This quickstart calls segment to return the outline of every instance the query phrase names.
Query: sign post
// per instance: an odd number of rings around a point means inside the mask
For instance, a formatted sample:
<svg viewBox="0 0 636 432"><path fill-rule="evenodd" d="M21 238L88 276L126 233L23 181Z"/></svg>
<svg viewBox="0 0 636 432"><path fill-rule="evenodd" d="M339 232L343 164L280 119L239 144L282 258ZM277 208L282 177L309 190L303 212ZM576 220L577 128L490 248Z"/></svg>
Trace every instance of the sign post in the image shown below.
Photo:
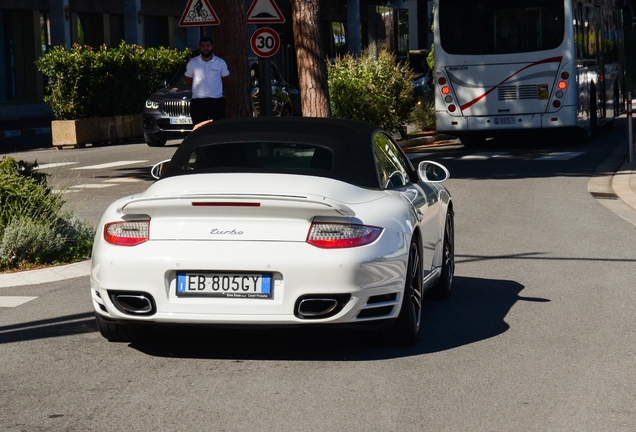
<svg viewBox="0 0 636 432"><path fill-rule="evenodd" d="M280 47L280 38L277 32L270 28L266 27L260 27L252 35L250 39L250 45L252 50L259 58L258 64L259 78L259 102L260 116L272 116L271 57L276 54ZM247 24L277 24L284 23L285 19L274 0L254 0L247 12Z"/></svg>
<svg viewBox="0 0 636 432"><path fill-rule="evenodd" d="M259 107L260 111L259 116L265 117L272 116L272 111L271 58L278 50L280 46L280 38L277 32L267 26L256 30L252 35L250 39L250 45L252 50L259 58L258 66L259 74Z"/></svg>

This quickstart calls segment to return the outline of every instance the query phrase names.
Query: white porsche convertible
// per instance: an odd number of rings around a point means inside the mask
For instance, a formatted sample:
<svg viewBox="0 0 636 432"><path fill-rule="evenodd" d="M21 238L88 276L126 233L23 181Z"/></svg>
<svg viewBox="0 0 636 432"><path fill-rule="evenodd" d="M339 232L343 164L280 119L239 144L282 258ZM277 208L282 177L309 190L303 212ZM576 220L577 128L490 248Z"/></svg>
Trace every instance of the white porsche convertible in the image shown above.
<svg viewBox="0 0 636 432"><path fill-rule="evenodd" d="M152 168L157 180L142 194L121 198L109 206L98 225L92 257L91 294L98 326L102 336L112 341L134 341L144 338L154 326L169 323L220 325L325 325L378 324L395 343L412 344L418 340L424 296L446 298L451 290L454 271L454 216L450 193L440 183L448 178L448 170L438 163L424 160L416 170L388 133L375 125L347 120L308 118L250 118L223 120L198 128L183 141L171 160Z"/></svg>

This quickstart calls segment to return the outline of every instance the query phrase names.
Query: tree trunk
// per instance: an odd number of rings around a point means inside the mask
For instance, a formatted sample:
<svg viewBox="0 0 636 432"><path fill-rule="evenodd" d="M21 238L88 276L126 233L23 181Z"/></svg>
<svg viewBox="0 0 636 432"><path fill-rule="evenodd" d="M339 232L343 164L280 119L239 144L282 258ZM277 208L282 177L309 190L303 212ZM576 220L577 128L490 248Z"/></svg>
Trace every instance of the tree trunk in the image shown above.
<svg viewBox="0 0 636 432"><path fill-rule="evenodd" d="M331 116L329 101L326 60L321 48L320 25L320 0L292 0L292 9L293 31L297 58L299 83L301 96L302 114L307 117L327 117Z"/></svg>
<svg viewBox="0 0 636 432"><path fill-rule="evenodd" d="M220 21L220 25L215 28L214 35L214 53L227 62L230 75L230 84L224 88L224 95L227 101L226 112L227 118L247 117L252 115L252 111L249 88L248 51L246 15L245 2L241 0L214 0L214 9Z"/></svg>

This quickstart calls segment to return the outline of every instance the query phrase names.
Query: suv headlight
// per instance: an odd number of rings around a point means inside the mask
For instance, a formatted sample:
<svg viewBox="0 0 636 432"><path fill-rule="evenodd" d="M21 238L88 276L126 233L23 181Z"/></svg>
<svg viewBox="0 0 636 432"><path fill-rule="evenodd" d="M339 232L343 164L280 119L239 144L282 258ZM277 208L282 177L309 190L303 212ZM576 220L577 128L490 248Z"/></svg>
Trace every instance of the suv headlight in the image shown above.
<svg viewBox="0 0 636 432"><path fill-rule="evenodd" d="M158 109L159 107L159 102L158 102L151 100L146 100L145 105L146 108L151 109Z"/></svg>

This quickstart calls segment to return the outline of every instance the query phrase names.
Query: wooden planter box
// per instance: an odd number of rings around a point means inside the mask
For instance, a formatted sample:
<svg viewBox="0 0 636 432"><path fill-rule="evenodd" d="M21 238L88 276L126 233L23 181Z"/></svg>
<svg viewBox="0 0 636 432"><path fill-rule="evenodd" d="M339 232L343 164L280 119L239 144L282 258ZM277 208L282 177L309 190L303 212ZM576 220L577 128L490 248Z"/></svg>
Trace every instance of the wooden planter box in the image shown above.
<svg viewBox="0 0 636 432"><path fill-rule="evenodd" d="M143 135L143 126L142 113L129 115L83 119L77 120L54 120L51 125L52 141L53 145L60 149L66 146L71 146L74 148L84 148L86 144L99 145L124 139L131 138Z"/></svg>

